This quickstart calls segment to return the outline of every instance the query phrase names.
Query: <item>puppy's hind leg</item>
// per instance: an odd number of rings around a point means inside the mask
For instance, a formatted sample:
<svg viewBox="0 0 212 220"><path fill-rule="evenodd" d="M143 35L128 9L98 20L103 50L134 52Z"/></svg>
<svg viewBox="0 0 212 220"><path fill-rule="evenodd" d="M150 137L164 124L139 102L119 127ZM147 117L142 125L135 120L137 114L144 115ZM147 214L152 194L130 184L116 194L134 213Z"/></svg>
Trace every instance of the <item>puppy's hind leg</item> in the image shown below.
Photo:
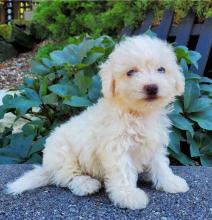
<svg viewBox="0 0 212 220"><path fill-rule="evenodd" d="M75 176L70 182L68 186L74 194L80 196L84 196L92 194L96 192L98 192L101 187L101 183L97 180L86 175L81 175L79 176Z"/></svg>
<svg viewBox="0 0 212 220"><path fill-rule="evenodd" d="M83 174L77 161L70 161L69 164L62 166L60 170L57 171L54 175L54 183L62 187L66 187L70 189L74 194L80 196L84 196L95 193L96 192L101 188L101 183L97 180L87 175L83 175Z"/></svg>

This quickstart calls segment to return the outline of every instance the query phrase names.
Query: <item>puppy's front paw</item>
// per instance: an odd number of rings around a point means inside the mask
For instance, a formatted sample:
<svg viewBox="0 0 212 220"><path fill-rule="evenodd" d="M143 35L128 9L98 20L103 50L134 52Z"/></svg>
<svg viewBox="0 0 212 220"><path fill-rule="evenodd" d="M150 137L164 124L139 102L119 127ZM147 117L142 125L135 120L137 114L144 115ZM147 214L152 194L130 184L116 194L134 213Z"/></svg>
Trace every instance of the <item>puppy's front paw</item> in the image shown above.
<svg viewBox="0 0 212 220"><path fill-rule="evenodd" d="M189 187L186 181L182 178L176 175L174 175L165 180L164 181L161 185L156 188L166 191L164 192L175 193L180 193L187 192L189 189Z"/></svg>
<svg viewBox="0 0 212 220"><path fill-rule="evenodd" d="M113 201L115 205L119 206L121 208L128 208L133 210L138 209L143 209L147 206L148 202L149 201L147 196L146 193L138 188L130 189L126 188L126 190L118 191L115 192L110 195L111 200Z"/></svg>

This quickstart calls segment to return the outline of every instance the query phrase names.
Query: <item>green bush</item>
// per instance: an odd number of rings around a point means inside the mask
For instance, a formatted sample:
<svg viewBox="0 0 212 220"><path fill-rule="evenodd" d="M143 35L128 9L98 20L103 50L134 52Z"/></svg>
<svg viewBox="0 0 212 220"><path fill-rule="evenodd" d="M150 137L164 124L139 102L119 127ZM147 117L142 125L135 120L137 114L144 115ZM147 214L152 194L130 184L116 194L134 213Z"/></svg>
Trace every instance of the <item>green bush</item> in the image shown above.
<svg viewBox="0 0 212 220"><path fill-rule="evenodd" d="M0 163L26 163L41 162L42 156L41 151L44 145L45 139L53 128L66 120L70 117L79 113L88 106L96 102L101 94L101 82L98 74L98 64L105 60L115 45L114 41L110 37L104 36L96 39L92 39L88 37L70 39L71 43L62 50L58 50L51 52L49 58L43 58L40 62L36 61L32 61L31 66L31 72L32 76L24 78L24 83L19 89L19 94L13 95L6 95L3 99L3 104L0 108L0 118L4 117L5 113L10 112L16 115L15 121L22 119L26 120L24 125L19 133L13 133L13 127L4 129L0 136ZM203 165L211 165L212 144L212 138L211 134L212 128L212 93L211 89L212 81L208 78L199 76L188 71L188 65L193 64L197 67L197 62L200 56L197 52L190 51L185 47L175 47L178 60L184 71L186 78L186 88L185 95L176 100L175 104L175 110L169 115L174 124L173 131L170 135L171 139L169 149L171 156L184 165L202 164Z"/></svg>
<svg viewBox="0 0 212 220"><path fill-rule="evenodd" d="M155 16L154 19L154 24L158 24L162 16L165 9L173 9L175 13L174 23L179 23L182 18L187 15L190 10L194 11L200 21L201 21L207 17L212 16L212 4L210 0L201 1L179 0L171 0L155 1L145 0L123 1L83 1L73 0L67 1L54 0L50 1L41 1L37 8L34 15L33 21L49 31L51 37L56 41L65 40L70 36L75 36L83 33L87 33L93 36L98 36L104 34L111 36L118 36L124 26L129 26L133 29L139 28L145 16L149 10L153 10Z"/></svg>

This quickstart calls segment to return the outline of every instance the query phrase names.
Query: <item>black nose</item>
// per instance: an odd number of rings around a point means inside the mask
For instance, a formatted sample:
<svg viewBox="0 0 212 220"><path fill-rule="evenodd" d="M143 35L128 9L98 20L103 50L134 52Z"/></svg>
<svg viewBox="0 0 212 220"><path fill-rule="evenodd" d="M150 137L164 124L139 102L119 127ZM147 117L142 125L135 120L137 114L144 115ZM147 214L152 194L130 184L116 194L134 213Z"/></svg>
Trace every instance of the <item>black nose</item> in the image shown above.
<svg viewBox="0 0 212 220"><path fill-rule="evenodd" d="M144 91L145 91L147 95L157 95L158 91L158 86L155 84L149 84L144 86Z"/></svg>

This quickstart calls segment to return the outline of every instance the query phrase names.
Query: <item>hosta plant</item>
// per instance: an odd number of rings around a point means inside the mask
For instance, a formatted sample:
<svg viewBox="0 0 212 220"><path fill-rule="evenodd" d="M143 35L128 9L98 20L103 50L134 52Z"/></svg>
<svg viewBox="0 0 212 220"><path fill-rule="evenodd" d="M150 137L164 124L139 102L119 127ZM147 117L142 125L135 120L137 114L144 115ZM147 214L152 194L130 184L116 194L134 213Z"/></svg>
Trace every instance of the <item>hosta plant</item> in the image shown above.
<svg viewBox="0 0 212 220"><path fill-rule="evenodd" d="M3 104L0 108L0 118L3 118L5 114L9 112L15 114L15 122L25 119L24 126L17 132L13 132L13 126L9 127L5 127L3 131L0 135L0 163L30 163L41 162L42 158L42 150L47 136L52 129L72 116L77 114L83 110L88 106L96 102L101 95L101 82L98 74L98 65L105 60L115 45L114 41L110 37L105 36L95 39L87 37L72 38L72 43L68 45L62 50L58 50L51 52L49 56L38 61L31 61L31 75L25 77L23 85L18 88L18 92L14 95L6 95L3 99ZM198 53L189 50L185 47L175 47L176 54L186 78L186 87L184 96L180 97L174 103L175 110L169 115L173 123L173 132L170 133L170 142L169 146L170 156L182 164L187 165L201 164L204 165L211 165L212 141L211 135L212 125L212 111L211 107L212 93L211 88L212 80L189 72L188 66L192 64L197 67L197 62L200 57Z"/></svg>

